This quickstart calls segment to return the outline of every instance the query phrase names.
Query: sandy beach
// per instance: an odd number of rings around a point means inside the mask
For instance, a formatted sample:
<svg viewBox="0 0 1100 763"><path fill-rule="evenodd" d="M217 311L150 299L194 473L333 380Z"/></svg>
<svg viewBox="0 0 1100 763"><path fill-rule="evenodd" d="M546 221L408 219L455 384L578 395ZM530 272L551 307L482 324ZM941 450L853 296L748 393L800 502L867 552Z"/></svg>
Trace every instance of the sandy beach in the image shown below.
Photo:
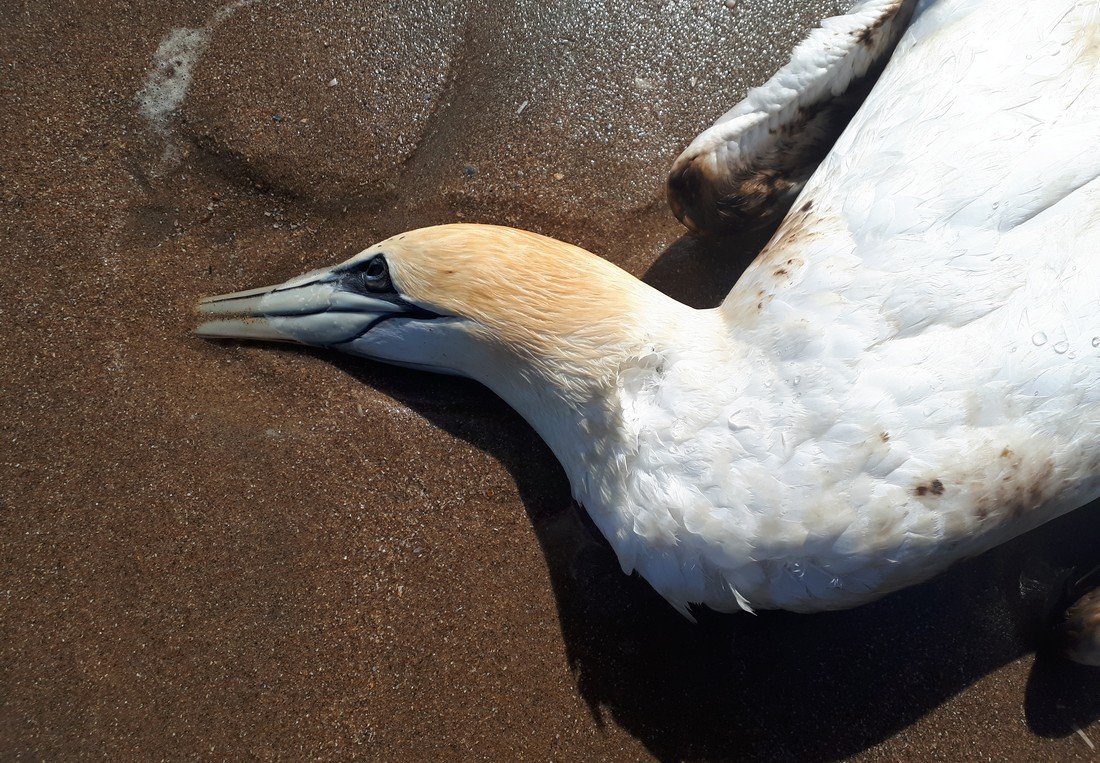
<svg viewBox="0 0 1100 763"><path fill-rule="evenodd" d="M459 220L515 225L583 245L690 305L715 305L770 236L767 230L704 243L686 235L664 204L663 178L686 142L784 62L810 26L849 5L843 0L512 1L504 4L301 2L4 0L0 5L0 342L5 357L0 418L0 758L6 760L301 759L446 760L1100 760L1100 673L1035 651L1050 615L1052 592L1073 567L1095 566L1100 506L1080 510L920 586L854 611L815 616L702 614L690 625L637 577L627 577L571 493L556 460L522 419L479 385L320 352L199 340L189 335L198 297L271 283L339 260L404 229Z"/></svg>

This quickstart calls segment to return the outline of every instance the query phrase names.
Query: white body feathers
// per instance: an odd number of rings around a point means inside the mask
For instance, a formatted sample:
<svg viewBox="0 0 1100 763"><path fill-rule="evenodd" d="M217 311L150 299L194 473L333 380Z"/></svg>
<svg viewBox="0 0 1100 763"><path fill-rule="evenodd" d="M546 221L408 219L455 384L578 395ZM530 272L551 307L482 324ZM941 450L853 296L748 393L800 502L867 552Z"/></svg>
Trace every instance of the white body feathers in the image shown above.
<svg viewBox="0 0 1100 763"><path fill-rule="evenodd" d="M611 426L577 459L562 455L577 496L612 543L626 571L635 569L682 612L694 601L722 610L762 607L807 611L852 606L917 581L1100 496L1100 10L1097 3L1068 0L923 2L873 93L800 196L776 237L717 310L668 317L668 332L620 373Z"/></svg>

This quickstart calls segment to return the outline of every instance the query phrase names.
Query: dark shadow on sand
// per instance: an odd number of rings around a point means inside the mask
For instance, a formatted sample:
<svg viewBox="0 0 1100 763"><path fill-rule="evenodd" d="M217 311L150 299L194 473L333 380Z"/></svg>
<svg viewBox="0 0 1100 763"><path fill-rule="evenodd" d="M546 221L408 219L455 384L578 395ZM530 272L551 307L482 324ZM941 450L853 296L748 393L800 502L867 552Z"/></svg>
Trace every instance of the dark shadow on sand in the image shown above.
<svg viewBox="0 0 1100 763"><path fill-rule="evenodd" d="M643 281L679 301L697 308L707 308L719 305L742 273L755 258L774 233L778 226L777 222L736 234L712 238L701 238L690 235L683 236L662 252L642 277Z"/></svg>
<svg viewBox="0 0 1100 763"><path fill-rule="evenodd" d="M662 759L830 760L857 753L892 736L977 680L1040 645L1054 604L1049 594L1072 567L1092 567L1097 560L1095 539L1100 537L1100 506L1082 509L976 559L963 563L932 581L856 610L808 616L766 611L755 617L698 611L699 625L690 625L637 576L623 576L612 551L582 510L572 504L566 478L549 450L519 416L480 385L319 352L317 356L402 402L442 429L496 457L513 475L547 562L557 602L562 634L580 692L598 720L610 716ZM680 299L702 307L717 303L769 235L763 230L741 241L681 239L662 254L645 279ZM1064 736L1100 717L1100 671L1075 666L1052 655L1036 660L1023 702L1031 729L1042 735Z"/></svg>
<svg viewBox="0 0 1100 763"><path fill-rule="evenodd" d="M810 616L765 612L756 617L699 611L699 625L688 624L638 577L623 575L611 550L582 511L571 503L566 479L546 446L520 418L481 386L447 380L437 388L426 374L387 369L369 363L328 357L341 369L403 402L443 429L498 458L513 475L547 562L558 606L561 630L578 687L596 718L611 717L662 759L830 760L857 753L895 734L975 681L1039 646L1050 612L1044 593L1071 567L1087 565L1096 553L1084 540L1100 537L1100 506L1083 509L952 570L930 582L856 610ZM1062 737L1100 717L1100 672L1045 655L1036 661L1024 701L1028 722L1036 733ZM1021 571L1034 583L1022 594Z"/></svg>

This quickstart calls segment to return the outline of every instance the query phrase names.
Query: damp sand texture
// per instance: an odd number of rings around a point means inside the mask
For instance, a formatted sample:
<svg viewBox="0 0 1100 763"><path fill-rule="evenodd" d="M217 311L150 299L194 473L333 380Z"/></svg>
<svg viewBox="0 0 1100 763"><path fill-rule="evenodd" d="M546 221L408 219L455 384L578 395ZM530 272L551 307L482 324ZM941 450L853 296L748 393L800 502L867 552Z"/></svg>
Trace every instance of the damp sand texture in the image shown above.
<svg viewBox="0 0 1100 763"><path fill-rule="evenodd" d="M858 610L807 618L779 613L685 621L638 579L622 575L610 550L576 506L554 458L517 415L478 385L315 352L202 342L187 335L197 297L274 281L335 261L400 230L458 220L510 224L578 243L692 305L715 304L766 238L766 231L706 244L686 237L663 203L663 176L687 141L779 66L808 28L847 3L829 0L466 4L253 3L105 1L85 4L10 2L0 6L0 243L5 262L0 470L0 757L7 759L133 758L753 760L900 759L1097 760L1100 689L1096 675L1032 654L1048 578L1086 558L1100 530L1098 512L1080 511L928 583Z"/></svg>

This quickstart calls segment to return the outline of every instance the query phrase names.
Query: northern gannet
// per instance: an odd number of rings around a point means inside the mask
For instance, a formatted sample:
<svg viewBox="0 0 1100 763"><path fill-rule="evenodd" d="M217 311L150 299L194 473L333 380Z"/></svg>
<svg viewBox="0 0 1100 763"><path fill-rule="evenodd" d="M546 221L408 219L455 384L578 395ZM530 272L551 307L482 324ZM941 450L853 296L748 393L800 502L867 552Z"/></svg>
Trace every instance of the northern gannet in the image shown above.
<svg viewBox="0 0 1100 763"><path fill-rule="evenodd" d="M268 287L203 299L200 336L299 342L416 368L471 377L490 387L528 420L563 464L574 494L616 551L624 572L637 571L682 614L698 603L722 611L776 608L805 612L853 607L918 581L1100 497L1100 28L1100 6L1093 0L921 0L865 0L846 16L826 20L779 73L688 147L669 179L673 206L692 228L708 228L795 199L776 235L717 308L700 310L678 303L590 252L534 233L489 225L455 224L410 231L369 247L342 264ZM809 179L797 170L821 142L816 114L833 113L834 98L890 51L902 35L877 84ZM1095 641L1075 658L1100 663Z"/></svg>

